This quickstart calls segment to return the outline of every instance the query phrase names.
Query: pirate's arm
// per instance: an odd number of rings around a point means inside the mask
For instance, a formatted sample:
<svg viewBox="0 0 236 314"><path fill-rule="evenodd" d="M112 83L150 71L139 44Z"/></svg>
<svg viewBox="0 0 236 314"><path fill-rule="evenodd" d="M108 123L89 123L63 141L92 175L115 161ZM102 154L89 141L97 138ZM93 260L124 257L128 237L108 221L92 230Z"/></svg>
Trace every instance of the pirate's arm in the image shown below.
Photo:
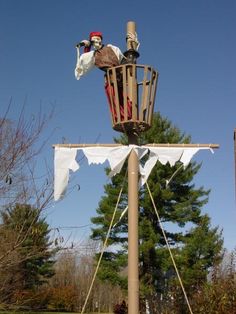
<svg viewBox="0 0 236 314"><path fill-rule="evenodd" d="M75 76L77 80L79 80L81 76L82 76L92 69L94 66L94 51L90 51L82 54L81 56L80 51L80 47L84 46L86 47L90 46L90 42L87 40L83 40L78 44L76 45L77 55L77 60L75 70Z"/></svg>

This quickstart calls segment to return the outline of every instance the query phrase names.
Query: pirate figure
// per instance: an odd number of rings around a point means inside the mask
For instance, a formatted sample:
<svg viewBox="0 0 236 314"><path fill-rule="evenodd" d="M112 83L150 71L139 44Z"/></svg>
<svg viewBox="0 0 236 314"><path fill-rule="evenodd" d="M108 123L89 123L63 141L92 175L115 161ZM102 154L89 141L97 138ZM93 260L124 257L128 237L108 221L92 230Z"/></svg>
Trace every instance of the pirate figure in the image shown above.
<svg viewBox="0 0 236 314"><path fill-rule="evenodd" d="M126 63L126 57L124 56L119 48L110 44L104 45L102 42L103 37L101 32L91 32L88 40L83 40L76 46L77 50L77 61L75 71L75 76L78 81L83 76L88 72L95 67L99 68L101 70L106 72L108 68L113 67ZM106 74L104 75L105 81L105 90L108 100L110 108L112 114L115 119L117 118L114 106L112 106L111 99L112 97L114 105L115 101L114 88L108 85L107 80ZM123 92L122 79L122 74L118 78L118 88L121 118L124 118ZM131 119L132 115L131 111L132 107L131 103L127 98L128 118ZM80 55L80 47L84 47L84 53ZM93 48L93 50L90 49Z"/></svg>
<svg viewBox="0 0 236 314"><path fill-rule="evenodd" d="M109 44L105 46L102 42L103 37L101 32L90 32L90 40L83 40L76 46L77 50L77 62L75 70L75 75L77 80L79 80L81 76L85 74L91 70L95 66L104 71L111 67L118 66L122 61L125 58L120 49L117 47ZM84 45L84 53L80 56L80 50L78 49ZM94 50L90 51L93 46Z"/></svg>

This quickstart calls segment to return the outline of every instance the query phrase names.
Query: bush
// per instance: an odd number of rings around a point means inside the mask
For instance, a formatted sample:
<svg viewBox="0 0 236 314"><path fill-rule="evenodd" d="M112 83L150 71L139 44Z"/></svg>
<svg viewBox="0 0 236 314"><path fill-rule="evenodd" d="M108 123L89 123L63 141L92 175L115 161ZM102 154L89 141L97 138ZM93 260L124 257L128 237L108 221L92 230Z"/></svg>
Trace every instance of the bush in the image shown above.
<svg viewBox="0 0 236 314"><path fill-rule="evenodd" d="M69 311L71 312L75 311L75 309L76 301L78 297L78 293L76 289L77 288L72 285L68 285L63 287L51 288L51 298L48 307L49 310Z"/></svg>
<svg viewBox="0 0 236 314"><path fill-rule="evenodd" d="M120 304L116 304L114 307L114 314L127 314L128 312L128 308L125 301L121 301L123 302Z"/></svg>

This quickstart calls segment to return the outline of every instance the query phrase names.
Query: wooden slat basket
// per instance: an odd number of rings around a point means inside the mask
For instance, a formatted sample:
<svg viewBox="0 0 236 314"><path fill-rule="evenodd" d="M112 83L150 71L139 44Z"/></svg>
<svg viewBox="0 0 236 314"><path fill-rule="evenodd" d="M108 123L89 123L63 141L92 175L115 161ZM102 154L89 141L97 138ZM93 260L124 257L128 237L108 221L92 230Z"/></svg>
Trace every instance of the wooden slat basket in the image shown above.
<svg viewBox="0 0 236 314"><path fill-rule="evenodd" d="M155 99L158 76L158 72L148 65L127 64L109 68L107 72L106 92L110 108L112 124L113 129L117 131L126 133L141 132L148 130L151 126Z"/></svg>

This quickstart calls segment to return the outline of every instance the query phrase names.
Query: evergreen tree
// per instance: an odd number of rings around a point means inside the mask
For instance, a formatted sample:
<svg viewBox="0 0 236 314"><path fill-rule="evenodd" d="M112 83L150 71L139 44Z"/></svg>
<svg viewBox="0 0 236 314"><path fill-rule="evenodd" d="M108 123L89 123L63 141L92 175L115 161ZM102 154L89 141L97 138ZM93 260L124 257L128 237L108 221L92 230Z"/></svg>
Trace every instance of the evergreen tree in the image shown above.
<svg viewBox="0 0 236 314"><path fill-rule="evenodd" d="M13 208L5 210L1 212L2 223L1 228L1 246L9 256L7 265L0 265L0 275L2 283L0 284L5 288L6 294L2 293L3 301L6 303L10 302L13 303L17 302L18 298L23 298L22 295L35 290L54 274L53 268L54 262L53 257L56 252L50 248L51 244L49 240L49 227L44 218L40 217L40 211L26 204L16 204Z"/></svg>
<svg viewBox="0 0 236 314"><path fill-rule="evenodd" d="M153 169L148 181L154 200L180 273L189 294L197 289L202 283L206 281L209 268L220 261L223 241L217 228L211 228L209 217L201 214L202 207L207 203L209 192L202 187L197 188L192 181L201 166L192 161L185 170L178 162L173 168L168 164L163 166L159 161ZM139 250L141 303L145 304L148 301L151 312L156 313L169 304L178 299L179 309L176 313L184 313L183 299L178 292L178 284L173 266L170 259L162 232L146 187L144 186L140 191L139 226ZM127 265L127 214L112 230L108 244L112 247L105 252L99 275L102 280L106 280L126 288L128 283L125 274L125 269ZM92 232L92 238L98 240L104 240L108 229L125 173L125 165L122 173L112 178L111 183L104 186L105 194L102 198L97 209L97 216L91 219L94 225ZM190 143L191 138L183 133L168 120L158 113L154 115L152 128L140 136L139 141L140 145L151 143ZM117 213L116 222L128 203L127 196L127 186L126 184ZM127 139L124 135L115 141L127 145ZM167 186L167 182L176 170L177 172Z"/></svg>

